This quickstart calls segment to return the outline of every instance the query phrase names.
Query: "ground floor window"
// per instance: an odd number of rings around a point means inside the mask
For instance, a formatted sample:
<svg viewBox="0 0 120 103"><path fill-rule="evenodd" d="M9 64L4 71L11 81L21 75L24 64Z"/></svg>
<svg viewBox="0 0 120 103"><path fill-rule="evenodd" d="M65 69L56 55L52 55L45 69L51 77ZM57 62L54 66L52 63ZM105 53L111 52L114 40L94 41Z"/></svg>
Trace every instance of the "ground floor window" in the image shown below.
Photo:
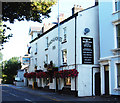
<svg viewBox="0 0 120 103"><path fill-rule="evenodd" d="M43 80L46 86L49 86L49 78L44 78Z"/></svg>
<svg viewBox="0 0 120 103"><path fill-rule="evenodd" d="M117 64L117 82L119 88L120 86L120 64Z"/></svg>
<svg viewBox="0 0 120 103"><path fill-rule="evenodd" d="M66 77L64 80L65 86L71 86L71 77Z"/></svg>

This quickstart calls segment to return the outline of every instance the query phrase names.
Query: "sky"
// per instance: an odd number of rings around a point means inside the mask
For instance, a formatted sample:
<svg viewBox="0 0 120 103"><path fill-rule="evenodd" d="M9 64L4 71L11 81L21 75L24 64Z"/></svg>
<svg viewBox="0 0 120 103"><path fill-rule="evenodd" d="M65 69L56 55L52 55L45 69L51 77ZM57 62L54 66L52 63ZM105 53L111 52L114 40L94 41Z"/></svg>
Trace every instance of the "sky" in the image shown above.
<svg viewBox="0 0 120 103"><path fill-rule="evenodd" d="M23 21L19 22L16 20L14 24L10 24L9 22L6 23L8 27L9 26L12 30L11 31L7 31L8 35L9 33L13 33L13 37L9 40L10 41L4 44L4 49L2 50L1 51L3 55L3 60L8 60L13 57L17 57L24 56L27 52L27 45L31 45L29 44L30 40L29 29L31 26L37 26L41 27L44 23L48 23L57 21L58 13L58 6L57 4L53 6L52 7L52 12L50 14L51 17L50 18L43 21L43 24L35 22L31 22ZM86 8L91 6L94 5L94 0L59 0L59 14L64 13L65 18L66 18L72 15L72 8L74 5L74 4L82 6L82 8Z"/></svg>

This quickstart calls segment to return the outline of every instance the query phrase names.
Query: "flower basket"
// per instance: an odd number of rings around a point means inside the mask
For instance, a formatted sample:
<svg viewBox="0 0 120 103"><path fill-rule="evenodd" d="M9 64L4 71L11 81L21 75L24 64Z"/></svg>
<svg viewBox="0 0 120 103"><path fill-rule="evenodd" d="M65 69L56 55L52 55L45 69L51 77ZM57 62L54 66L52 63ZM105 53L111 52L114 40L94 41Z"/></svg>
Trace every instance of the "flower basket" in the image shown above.
<svg viewBox="0 0 120 103"><path fill-rule="evenodd" d="M49 76L47 72L38 72L40 73L36 73L36 77L39 78L48 78Z"/></svg>
<svg viewBox="0 0 120 103"><path fill-rule="evenodd" d="M32 73L25 73L24 76L26 78L36 78L36 73L34 72L30 72Z"/></svg>
<svg viewBox="0 0 120 103"><path fill-rule="evenodd" d="M71 69L73 70L67 70L55 71L54 73L54 77L58 77L62 78L69 77L77 77L79 72L75 69Z"/></svg>

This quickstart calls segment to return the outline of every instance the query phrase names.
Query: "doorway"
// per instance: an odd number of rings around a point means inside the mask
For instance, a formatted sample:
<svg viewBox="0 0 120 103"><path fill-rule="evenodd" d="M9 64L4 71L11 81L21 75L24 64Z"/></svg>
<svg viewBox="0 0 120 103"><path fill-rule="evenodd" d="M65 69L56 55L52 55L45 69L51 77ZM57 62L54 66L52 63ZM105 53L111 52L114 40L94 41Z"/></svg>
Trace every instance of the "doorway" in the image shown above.
<svg viewBox="0 0 120 103"><path fill-rule="evenodd" d="M105 76L105 81L104 79L105 83L105 95L109 95L109 65L105 65L104 68L104 70L105 74L104 72Z"/></svg>
<svg viewBox="0 0 120 103"><path fill-rule="evenodd" d="M100 95L101 94L101 90L100 77L100 72L96 73L95 74L95 95Z"/></svg>

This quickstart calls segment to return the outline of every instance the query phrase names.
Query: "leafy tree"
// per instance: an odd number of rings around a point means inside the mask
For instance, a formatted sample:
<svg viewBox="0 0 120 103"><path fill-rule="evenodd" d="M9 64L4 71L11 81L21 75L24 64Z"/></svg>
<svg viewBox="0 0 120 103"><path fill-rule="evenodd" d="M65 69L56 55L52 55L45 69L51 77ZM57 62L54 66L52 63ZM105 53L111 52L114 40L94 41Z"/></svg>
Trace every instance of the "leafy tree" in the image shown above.
<svg viewBox="0 0 120 103"><path fill-rule="evenodd" d="M29 20L33 21L42 22L43 19L49 17L49 13L51 12L51 8L50 7L56 3L56 0L38 0L36 1L34 0L34 2L3 2L2 5L2 20L5 21L10 21L10 23L14 23L14 20L17 19L19 21L24 20L31 21Z"/></svg>
<svg viewBox="0 0 120 103"><path fill-rule="evenodd" d="M50 7L56 3L56 0L35 0L32 2L33 1L27 2L2 2L2 21L1 20L0 23L0 29L1 29L1 25L2 27L1 22L4 21L9 21L10 23L14 23L15 19L17 19L19 21L27 20L28 21L34 21L39 22L41 23L44 18L48 18L49 16L50 11L51 13L51 9ZM9 38L13 36L13 34L10 34L6 36L5 35L6 30L9 29L10 31L10 28L5 25L3 25L4 29L3 27L2 30L0 30L0 45L1 44L8 42L8 40L11 39ZM3 49L3 45L1 45L2 48L0 50Z"/></svg>
<svg viewBox="0 0 120 103"><path fill-rule="evenodd" d="M17 75L17 70L21 68L21 64L18 57L13 57L7 61L4 62L4 66L2 71L3 75L3 83L8 83L12 84L15 78L16 73Z"/></svg>

